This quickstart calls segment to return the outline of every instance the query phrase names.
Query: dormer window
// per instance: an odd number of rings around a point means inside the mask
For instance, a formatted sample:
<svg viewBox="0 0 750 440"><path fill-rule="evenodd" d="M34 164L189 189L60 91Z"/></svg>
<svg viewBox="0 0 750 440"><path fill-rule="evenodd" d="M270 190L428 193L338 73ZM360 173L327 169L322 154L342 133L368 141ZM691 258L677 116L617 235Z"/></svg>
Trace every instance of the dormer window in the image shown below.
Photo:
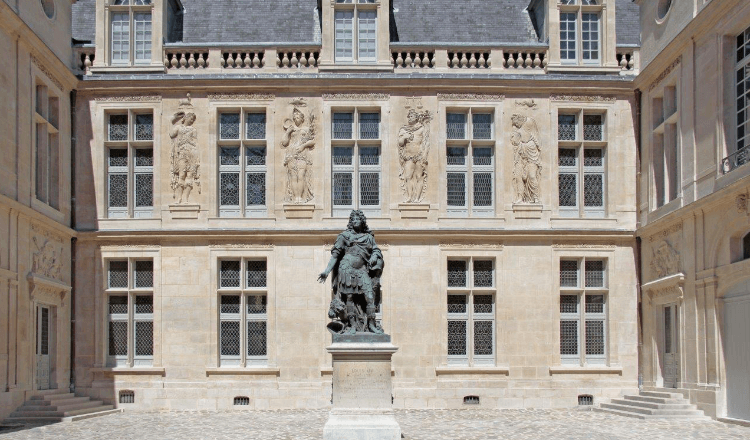
<svg viewBox="0 0 750 440"><path fill-rule="evenodd" d="M378 0L336 0L334 17L335 35L335 62L352 63L374 63L378 60L376 51L377 43L377 6Z"/></svg>
<svg viewBox="0 0 750 440"><path fill-rule="evenodd" d="M562 0L560 7L560 59L563 64L599 64L601 57L601 38L602 32L600 19L602 10L601 0Z"/></svg>
<svg viewBox="0 0 750 440"><path fill-rule="evenodd" d="M150 64L152 56L152 0L111 0L109 5L110 15L110 57L112 65Z"/></svg>

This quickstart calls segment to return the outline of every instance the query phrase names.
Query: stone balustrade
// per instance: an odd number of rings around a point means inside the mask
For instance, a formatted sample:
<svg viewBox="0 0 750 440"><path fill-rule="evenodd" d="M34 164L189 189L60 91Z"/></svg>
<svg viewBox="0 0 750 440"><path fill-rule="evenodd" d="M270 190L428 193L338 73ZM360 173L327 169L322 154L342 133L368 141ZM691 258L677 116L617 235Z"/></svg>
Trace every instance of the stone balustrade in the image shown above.
<svg viewBox="0 0 750 440"><path fill-rule="evenodd" d="M265 50L222 50L221 57L221 65L222 69L261 69L266 65L265 58Z"/></svg>
<svg viewBox="0 0 750 440"><path fill-rule="evenodd" d="M167 48L164 52L164 65L168 72L173 72L190 70L191 71L209 68L209 52L203 49L175 48Z"/></svg>
<svg viewBox="0 0 750 440"><path fill-rule="evenodd" d="M490 69L494 72L500 72L506 70L520 71L532 73L542 73L547 64L548 52L547 47L527 48L435 48L427 47L391 45L391 62L396 70L401 69L426 70L448 70L453 71Z"/></svg>
<svg viewBox="0 0 750 440"><path fill-rule="evenodd" d="M391 57L391 62L394 66L395 69L412 68L419 69L426 68L428 69L436 67L435 62L435 52L428 50L400 50L392 52Z"/></svg>
<svg viewBox="0 0 750 440"><path fill-rule="evenodd" d="M82 74L90 74L90 69L94 62L95 56L95 45L88 45L86 46L78 46L74 47L74 65L78 71L77 73Z"/></svg>
<svg viewBox="0 0 750 440"><path fill-rule="evenodd" d="M290 50L282 49L277 50L276 65L278 69L317 69L320 53L319 49L306 48L304 49L294 49Z"/></svg>
<svg viewBox="0 0 750 440"><path fill-rule="evenodd" d="M622 72L626 74L637 74L639 70L639 52L637 48L621 47L616 50L616 58Z"/></svg>

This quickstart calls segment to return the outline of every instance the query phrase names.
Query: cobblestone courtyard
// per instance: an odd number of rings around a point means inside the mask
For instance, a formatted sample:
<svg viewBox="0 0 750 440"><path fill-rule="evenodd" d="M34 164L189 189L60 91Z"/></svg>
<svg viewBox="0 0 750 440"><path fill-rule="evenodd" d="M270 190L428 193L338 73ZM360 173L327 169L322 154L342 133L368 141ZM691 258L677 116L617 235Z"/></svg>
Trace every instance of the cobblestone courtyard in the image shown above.
<svg viewBox="0 0 750 440"><path fill-rule="evenodd" d="M654 440L669 439L750 439L750 428L713 421L685 421L641 420L594 412L557 410L400 410L396 412L405 439L418 440L511 439L644 439ZM276 411L124 413L70 423L62 423L4 433L0 431L0 440L41 439L59 440L80 439L132 440L141 439L177 439L181 440L236 439L289 440L321 439L328 412L324 410L287 411Z"/></svg>

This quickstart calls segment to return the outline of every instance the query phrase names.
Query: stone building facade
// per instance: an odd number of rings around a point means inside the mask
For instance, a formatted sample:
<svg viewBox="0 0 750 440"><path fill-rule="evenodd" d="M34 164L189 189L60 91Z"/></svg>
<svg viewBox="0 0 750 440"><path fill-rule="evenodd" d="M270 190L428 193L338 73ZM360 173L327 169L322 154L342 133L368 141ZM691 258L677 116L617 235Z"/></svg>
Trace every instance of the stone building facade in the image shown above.
<svg viewBox="0 0 750 440"><path fill-rule="evenodd" d="M0 124L3 134L0 145L0 418L4 416L40 389L66 388L70 385L71 275L71 238L76 234L71 228L70 178L71 134L70 93L79 82L72 71L73 58L71 44L71 2L28 2L2 1L0 5L0 45L7 56L0 69L0 110L4 116Z"/></svg>
<svg viewBox="0 0 750 440"><path fill-rule="evenodd" d="M642 63L635 85L642 93L639 212L642 280L641 301L643 345L641 364L644 386L675 388L710 415L721 418L750 420L750 391L748 363L750 332L747 325L750 314L750 220L747 202L750 186L747 139L747 87L750 76L746 45L750 38L750 5L736 1L650 2L642 1L641 5Z"/></svg>
<svg viewBox="0 0 750 440"><path fill-rule="evenodd" d="M59 308L58 322L72 322L73 346L66 339L71 326L55 333L61 355L56 385L133 410L327 407L331 397L330 335L325 331L331 287L315 281L352 209L362 209L383 251L385 266L378 318L399 349L393 359L394 406L406 408L453 408L476 402L487 408L567 407L617 396L638 388L638 152L637 147L638 101L633 85L640 68L638 6L627 0L516 0L441 2L427 10L407 0L277 1L273 6L251 1L153 0L73 1L72 26L49 47L72 36L76 45L40 64L57 66L61 110L71 122L61 126L60 183L63 217L38 216L62 238L60 280L36 270L31 250L6 269L11 298L26 298L21 290L45 282L59 290L60 303L38 302ZM5 361L31 378L38 369L31 354L37 332L28 321L14 347L27 358ZM22 392L0 391L0 414L6 414L40 386L27 378ZM30 130L10 158L37 151ZM249 9L265 19L253 27L244 22ZM472 14L472 27L444 19ZM11 227L10 240L29 241L23 233ZM44 0L65 11L70 2ZM41 125L46 114L27 111ZM36 305L27 298L26 315ZM33 40L34 27L24 28Z"/></svg>

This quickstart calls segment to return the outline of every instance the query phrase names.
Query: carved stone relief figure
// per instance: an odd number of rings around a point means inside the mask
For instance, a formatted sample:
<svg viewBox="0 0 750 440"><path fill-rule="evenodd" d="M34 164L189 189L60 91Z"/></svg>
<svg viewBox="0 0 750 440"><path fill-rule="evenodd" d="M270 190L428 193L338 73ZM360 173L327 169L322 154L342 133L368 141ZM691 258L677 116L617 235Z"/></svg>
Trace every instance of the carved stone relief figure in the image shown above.
<svg viewBox="0 0 750 440"><path fill-rule="evenodd" d="M175 113L172 118L173 126L170 131L170 136L172 140L171 163L171 187L173 191L173 198L177 199L177 203L188 203L190 194L194 186L200 191L199 157L197 143L197 131L193 124L196 118L195 113L186 110L193 108L189 93L187 98L179 101L181 110Z"/></svg>
<svg viewBox="0 0 750 440"><path fill-rule="evenodd" d="M422 201L426 192L427 184L427 175L428 153L430 148L429 125L431 118L430 112L426 110L421 112L412 108L408 113L407 120L408 124L401 127L398 134L398 149L399 153L401 186L406 198L406 203L418 203Z"/></svg>
<svg viewBox="0 0 750 440"><path fill-rule="evenodd" d="M36 237L32 237L37 250L32 257L32 272L53 279L60 280L62 268L62 250L57 250L55 244L49 240Z"/></svg>
<svg viewBox="0 0 750 440"><path fill-rule="evenodd" d="M535 204L540 203L540 176L542 168L540 157L541 149L539 132L536 121L532 117L514 114L511 119L514 130L511 136L511 142L514 152L514 162L512 180L515 195L514 204L524 203Z"/></svg>
<svg viewBox="0 0 750 440"><path fill-rule="evenodd" d="M680 257L678 252L665 239L656 246L652 248L652 258L650 266L652 271L653 278L661 278L679 272L680 268Z"/></svg>
<svg viewBox="0 0 750 440"><path fill-rule="evenodd" d="M296 204L303 204L313 199L314 195L312 189L312 162L309 151L315 147L315 116L310 110L309 117L309 123L305 125L305 117L301 108L308 106L302 98L292 101L293 109L291 119L286 119L283 125L284 133L281 140L281 148L286 149L284 163L287 170L286 196L285 201Z"/></svg>

